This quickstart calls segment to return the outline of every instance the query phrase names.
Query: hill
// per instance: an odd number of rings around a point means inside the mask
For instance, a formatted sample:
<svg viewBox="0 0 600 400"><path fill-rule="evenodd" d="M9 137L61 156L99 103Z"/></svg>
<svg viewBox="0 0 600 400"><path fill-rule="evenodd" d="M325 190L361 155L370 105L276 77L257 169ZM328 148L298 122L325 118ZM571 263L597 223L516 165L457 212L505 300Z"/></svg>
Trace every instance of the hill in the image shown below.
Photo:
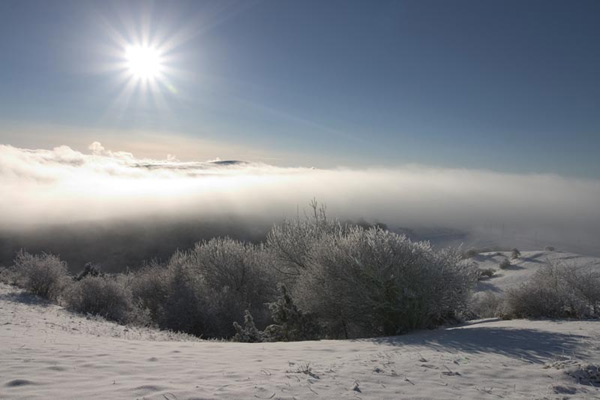
<svg viewBox="0 0 600 400"><path fill-rule="evenodd" d="M491 398L518 399L583 399L600 398L600 378L596 364L600 358L600 321L580 321L478 320L456 326L392 337L355 340L329 340L287 343L262 343L250 344L200 340L190 336L144 328L126 327L95 318L73 314L57 305L46 303L13 287L0 284L0 398L18 399L77 398L112 399L214 399L219 398L298 399L319 398L402 399L480 399ZM511 268L499 271L498 276L480 283L479 290L503 291L525 279L547 260L584 264L598 260L567 253L549 252L524 252ZM495 267L510 253L484 253L473 260L482 267Z"/></svg>

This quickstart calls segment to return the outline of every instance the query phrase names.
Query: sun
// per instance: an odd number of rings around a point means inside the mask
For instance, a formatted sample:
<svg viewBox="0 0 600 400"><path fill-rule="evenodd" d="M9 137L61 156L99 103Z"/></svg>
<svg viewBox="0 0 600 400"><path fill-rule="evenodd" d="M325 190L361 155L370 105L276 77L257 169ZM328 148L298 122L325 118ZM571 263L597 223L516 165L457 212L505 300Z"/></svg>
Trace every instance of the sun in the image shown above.
<svg viewBox="0 0 600 400"><path fill-rule="evenodd" d="M113 26L106 20L107 37L109 41L99 52L106 58L101 63L99 58L97 70L112 74L116 96L110 109L122 117L126 116L125 112L130 106L141 105L158 109L162 111L169 109L169 102L181 94L178 84L187 73L181 66L182 42L188 38L187 33L171 29L170 24L151 26L145 23L138 26L132 24L125 33L120 30L121 26Z"/></svg>
<svg viewBox="0 0 600 400"><path fill-rule="evenodd" d="M125 50L125 58L127 65L128 72L137 79L145 81L152 81L158 78L163 68L163 63L160 51L156 48L148 46L128 46Z"/></svg>

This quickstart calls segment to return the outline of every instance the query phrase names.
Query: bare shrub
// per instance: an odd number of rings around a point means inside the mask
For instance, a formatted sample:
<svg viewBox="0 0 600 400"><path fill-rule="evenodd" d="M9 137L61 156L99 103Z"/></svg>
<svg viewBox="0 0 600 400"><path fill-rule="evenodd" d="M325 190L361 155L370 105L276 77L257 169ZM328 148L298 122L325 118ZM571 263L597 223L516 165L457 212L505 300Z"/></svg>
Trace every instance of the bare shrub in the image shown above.
<svg viewBox="0 0 600 400"><path fill-rule="evenodd" d="M578 383L587 385L596 386L600 385L600 364L578 364L577 368L566 371L567 374L576 379Z"/></svg>
<svg viewBox="0 0 600 400"><path fill-rule="evenodd" d="M67 264L57 256L45 253L33 255L21 250L17 255L14 261L14 269L17 283L25 289L34 294L50 300L56 300L62 292L68 280L67 273Z"/></svg>
<svg viewBox="0 0 600 400"><path fill-rule="evenodd" d="M496 270L492 268L484 268L486 269L481 268L477 270L478 276L478 280L483 280L488 279L494 276Z"/></svg>
<svg viewBox="0 0 600 400"><path fill-rule="evenodd" d="M516 248L513 248L511 252L511 258L513 259L517 259L521 256L521 252Z"/></svg>
<svg viewBox="0 0 600 400"><path fill-rule="evenodd" d="M509 315L516 317L530 317L537 318L541 317L560 318L583 318L600 316L600 272L589 266L578 267L552 263L540 268L529 281L517 288L507 291L507 304Z"/></svg>
<svg viewBox="0 0 600 400"><path fill-rule="evenodd" d="M464 259L468 259L476 257L479 253L480 252L476 249L470 249L463 253L463 257Z"/></svg>
<svg viewBox="0 0 600 400"><path fill-rule="evenodd" d="M300 362L295 368L286 370L286 373L293 373L304 374L309 376L314 379L320 379L320 376L316 374L310 364L310 362ZM290 366L295 365L295 363L289 363Z"/></svg>
<svg viewBox="0 0 600 400"><path fill-rule="evenodd" d="M509 259L508 258L504 258L500 264L499 263L499 268L503 270L507 269L511 267L511 263Z"/></svg>
<svg viewBox="0 0 600 400"><path fill-rule="evenodd" d="M87 314L98 315L112 321L126 324L136 322L138 315L132 299L131 291L126 287L123 276L89 276L73 283L65 293L65 301L68 308L74 311Z"/></svg>
<svg viewBox="0 0 600 400"><path fill-rule="evenodd" d="M465 252L463 254L463 258L466 259L473 258L481 254L486 253L491 253L496 256L501 255L500 251L504 251L502 248L498 247L491 248L485 247L483 248L471 248Z"/></svg>
<svg viewBox="0 0 600 400"><path fill-rule="evenodd" d="M325 235L317 247L309 268L301 277L294 291L304 309L318 315L332 334L338 336L357 336L392 335L421 327L431 327L456 318L465 309L471 288L477 276L472 265L461 262L461 255L457 250L434 251L427 242L412 242L403 236L378 229L351 228L348 233L337 233Z"/></svg>

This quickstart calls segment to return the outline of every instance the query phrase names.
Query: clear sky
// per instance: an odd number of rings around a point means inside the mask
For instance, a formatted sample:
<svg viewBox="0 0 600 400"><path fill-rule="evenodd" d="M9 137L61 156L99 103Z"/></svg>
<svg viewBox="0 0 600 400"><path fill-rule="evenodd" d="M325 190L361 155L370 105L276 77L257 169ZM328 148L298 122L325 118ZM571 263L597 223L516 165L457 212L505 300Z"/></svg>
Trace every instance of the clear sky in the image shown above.
<svg viewBox="0 0 600 400"><path fill-rule="evenodd" d="M600 179L600 0L450 1L230 1L114 2L4 0L0 2L0 144L43 149L65 144L81 150L94 140L147 156L173 154L183 159L244 158L279 165L366 167L416 164L521 173L538 172ZM133 76L127 49L135 45L156 49L160 58L160 73L146 80Z"/></svg>

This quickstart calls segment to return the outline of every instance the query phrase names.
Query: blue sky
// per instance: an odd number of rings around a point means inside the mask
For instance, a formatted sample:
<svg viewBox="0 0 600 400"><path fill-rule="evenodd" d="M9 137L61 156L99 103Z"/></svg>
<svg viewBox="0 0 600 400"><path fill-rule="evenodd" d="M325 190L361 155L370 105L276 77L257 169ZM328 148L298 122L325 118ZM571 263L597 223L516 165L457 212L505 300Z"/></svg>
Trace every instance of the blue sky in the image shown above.
<svg viewBox="0 0 600 400"><path fill-rule="evenodd" d="M522 173L539 172L600 179L600 1L332 1L154 2L0 1L0 143L33 148L66 145L81 149L83 141L105 141L143 156L149 149L139 143L157 138L155 149L186 158L250 158L275 164L332 167L340 165L355 167L414 164ZM117 40L134 41L146 29L155 40L173 43L166 53L169 71L153 93L136 88L128 102L123 101L123 72L113 68L124 53Z"/></svg>

